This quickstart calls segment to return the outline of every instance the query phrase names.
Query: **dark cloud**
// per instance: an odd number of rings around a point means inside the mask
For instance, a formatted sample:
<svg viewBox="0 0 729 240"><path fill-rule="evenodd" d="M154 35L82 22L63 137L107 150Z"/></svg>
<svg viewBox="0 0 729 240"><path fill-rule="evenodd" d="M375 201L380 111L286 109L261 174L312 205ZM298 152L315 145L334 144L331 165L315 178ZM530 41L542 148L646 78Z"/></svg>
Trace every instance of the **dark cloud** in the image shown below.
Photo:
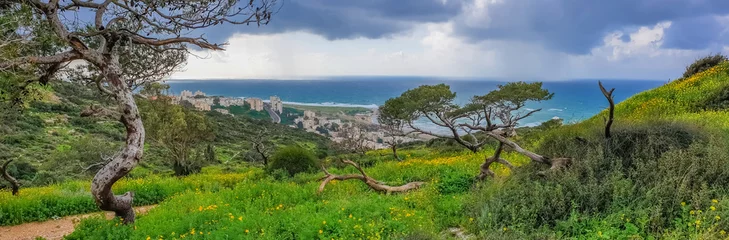
<svg viewBox="0 0 729 240"><path fill-rule="evenodd" d="M581 54L589 52L591 48L600 44L604 36L610 32L637 26L653 25L663 21L674 21L678 23L692 19L729 14L729 1L725 0L612 0L608 1L596 0L592 1L582 0L510 0L495 4L489 4L482 14L488 17L488 21L480 22L467 22L464 17L458 22L456 29L457 33L476 41L488 39L516 40L525 41L539 41L548 48L568 53ZM696 46L706 45L708 41L713 40L711 35L716 36L717 32L710 32L714 29L703 29L696 25L692 31L700 34L688 39ZM677 37L684 33L679 30L668 33L666 39ZM686 41L677 41L676 46L684 46Z"/></svg>
<svg viewBox="0 0 729 240"><path fill-rule="evenodd" d="M717 17L709 16L703 16L705 17L700 17L673 22L670 28L666 30L666 37L663 47L667 48L690 49L721 49L720 45L729 43L729 25L724 25Z"/></svg>
<svg viewBox="0 0 729 240"><path fill-rule="evenodd" d="M633 31L642 26L652 26L663 21L670 21L674 24L666 31L664 48L703 49L714 46L723 39L729 39L726 35L721 35L725 28L715 17L729 14L729 0L504 0L499 3L491 3L479 13L489 19L479 22L465 21L471 14L473 0L281 0L284 4L269 25L260 27L227 25L207 30L205 36L217 42L223 41L235 32L265 34L295 31L304 31L316 34L331 40L363 37L368 38L381 38L411 30L416 23L455 21L455 33L472 41L497 40L537 42L549 49L572 54L586 54L594 47L601 45L606 34L615 31ZM621 39L628 41L629 37L626 33Z"/></svg>
<svg viewBox="0 0 729 240"><path fill-rule="evenodd" d="M410 30L415 23L432 22L444 22L458 15L461 8L461 0L451 0L444 3L440 0L282 0L283 4L280 9L273 17L272 21L266 26L257 27L245 26L224 26L207 31L206 36L214 40L224 39L236 32L259 34L277 33L291 31L305 31L320 35L330 40L362 37L371 38L378 38L387 37L393 34Z"/></svg>

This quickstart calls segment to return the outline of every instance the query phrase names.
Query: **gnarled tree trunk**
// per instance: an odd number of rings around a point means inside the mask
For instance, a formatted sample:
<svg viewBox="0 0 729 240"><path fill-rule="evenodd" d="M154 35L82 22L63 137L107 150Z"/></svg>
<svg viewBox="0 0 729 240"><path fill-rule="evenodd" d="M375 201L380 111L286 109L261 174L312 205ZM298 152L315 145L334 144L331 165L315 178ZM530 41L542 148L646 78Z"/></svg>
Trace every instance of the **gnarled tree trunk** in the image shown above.
<svg viewBox="0 0 729 240"><path fill-rule="evenodd" d="M493 156L491 157L487 157L484 162L484 163L480 165L480 172L477 178L480 182L484 180L488 177L494 177L495 173L494 172L490 170L490 165L495 162L497 162L503 164L512 170L513 166L510 162L499 157L503 149L504 143L500 142Z"/></svg>
<svg viewBox="0 0 729 240"><path fill-rule="evenodd" d="M126 225L135 221L135 214L132 207L134 194L133 192L127 192L122 195L114 195L112 188L113 184L132 170L142 158L144 145L145 133L144 127L136 104L130 89L120 78L118 65L118 61L112 60L103 70L106 80L110 82L121 114L120 122L126 127L126 146L118 153L113 157L109 163L102 167L92 180L91 191L97 205L102 210L115 212L116 216L121 217Z"/></svg>
<svg viewBox="0 0 729 240"><path fill-rule="evenodd" d="M401 161L401 160L397 154L397 145L395 144L394 143L391 147L393 154L395 160Z"/></svg>
<svg viewBox="0 0 729 240"><path fill-rule="evenodd" d="M12 195L16 196L18 194L20 186L19 182L13 177L8 173L8 171L7 167L13 160L11 159L4 163L0 170L2 173L2 177L11 184L12 194Z"/></svg>

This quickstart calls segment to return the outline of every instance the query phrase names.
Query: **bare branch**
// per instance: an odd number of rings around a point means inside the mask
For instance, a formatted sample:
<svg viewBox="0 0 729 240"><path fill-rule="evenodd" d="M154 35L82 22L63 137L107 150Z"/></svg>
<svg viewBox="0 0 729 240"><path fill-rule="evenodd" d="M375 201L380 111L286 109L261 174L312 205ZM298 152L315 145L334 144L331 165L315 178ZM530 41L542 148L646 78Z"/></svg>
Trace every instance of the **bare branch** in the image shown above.
<svg viewBox="0 0 729 240"><path fill-rule="evenodd" d="M613 88L609 91L606 90L600 81L598 81L600 89L603 94L608 101L609 103L609 117L606 124L605 129L605 138L609 139L611 136L610 130L612 123L613 125L614 110L615 106L614 105L613 95L612 95L615 88Z"/></svg>

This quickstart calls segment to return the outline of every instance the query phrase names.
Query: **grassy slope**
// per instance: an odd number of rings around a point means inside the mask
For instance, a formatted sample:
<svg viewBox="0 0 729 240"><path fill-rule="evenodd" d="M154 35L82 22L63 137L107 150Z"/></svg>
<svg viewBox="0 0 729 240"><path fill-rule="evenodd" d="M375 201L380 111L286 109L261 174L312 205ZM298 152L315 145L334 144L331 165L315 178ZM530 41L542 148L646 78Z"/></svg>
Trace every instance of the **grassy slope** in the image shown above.
<svg viewBox="0 0 729 240"><path fill-rule="evenodd" d="M417 180L430 182L424 189L405 194L393 195L384 195L373 192L357 181L336 182L329 185L323 194L315 195L319 174L302 174L292 179L278 180L267 178L241 182L234 188L216 192L192 191L172 197L153 210L146 216L140 217L135 226L119 227L116 223L97 219L85 221L70 239L108 237L142 239L148 237L165 239L187 237L211 239L226 239L230 237L256 239L291 239L295 237L307 239L349 239L362 237L369 239L390 238L416 234L435 235L449 227L471 225L478 212L464 212L463 206L470 202L470 180L484 156L491 153L487 150L478 154L462 153L445 155L422 149L403 151L407 156L405 162L383 162L365 169L372 177L394 184ZM726 63L719 67L685 80L672 82L665 86L638 94L619 104L616 110L616 126L628 121L642 122L659 119L703 124L710 129L729 130L729 114L725 111L703 111L700 106L721 89L729 86ZM604 112L581 123L569 126L558 131L591 131L601 128ZM506 158L515 160L518 165L527 161L521 156L507 154ZM489 184L486 188L497 188L502 179L497 179L494 184ZM497 174L504 176L508 170L499 167ZM373 151L371 158L383 158ZM338 172L353 170L332 170Z"/></svg>
<svg viewBox="0 0 729 240"><path fill-rule="evenodd" d="M729 88L729 61L688 78L673 81L663 86L637 94L622 102L617 105L615 111L616 125L624 120L639 121L662 120L691 122L722 130L729 131L729 111L703 110L704 106L722 91ZM608 115L606 110L599 114L575 126L583 128L603 124L603 118Z"/></svg>

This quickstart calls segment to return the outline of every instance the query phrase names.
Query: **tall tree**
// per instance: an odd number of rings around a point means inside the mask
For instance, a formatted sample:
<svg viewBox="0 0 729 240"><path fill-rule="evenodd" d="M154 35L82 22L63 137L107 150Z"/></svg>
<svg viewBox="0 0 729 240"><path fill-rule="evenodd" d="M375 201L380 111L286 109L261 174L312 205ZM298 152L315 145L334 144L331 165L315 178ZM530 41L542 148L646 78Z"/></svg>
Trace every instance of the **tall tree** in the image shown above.
<svg viewBox="0 0 729 240"><path fill-rule="evenodd" d="M136 166L143 156L145 132L133 94L135 86L160 80L178 68L189 47L194 46L202 49L223 50L222 45L210 42L202 36L190 37L199 30L222 24L266 24L270 21L275 0L255 0L242 2L231 0L194 1L178 0L52 0L45 2L38 0L7 0L2 2L10 5L3 10L3 16L24 16L17 19L28 19L25 23L13 20L21 25L15 34L4 34L0 44L3 52L12 52L18 54L0 54L0 71L15 71L37 67L38 78L27 82L47 82L73 61L82 61L75 73L95 85L102 93L110 95L115 101L121 114L120 120L126 129L126 146L107 164L99 170L92 182L91 191L97 204L102 210L113 211L127 223L134 223L135 217L132 207L133 196L131 192L116 196L112 193L112 185ZM22 47L24 43L37 43L52 40L49 49L35 50ZM13 49L19 47L27 51L17 51Z"/></svg>

